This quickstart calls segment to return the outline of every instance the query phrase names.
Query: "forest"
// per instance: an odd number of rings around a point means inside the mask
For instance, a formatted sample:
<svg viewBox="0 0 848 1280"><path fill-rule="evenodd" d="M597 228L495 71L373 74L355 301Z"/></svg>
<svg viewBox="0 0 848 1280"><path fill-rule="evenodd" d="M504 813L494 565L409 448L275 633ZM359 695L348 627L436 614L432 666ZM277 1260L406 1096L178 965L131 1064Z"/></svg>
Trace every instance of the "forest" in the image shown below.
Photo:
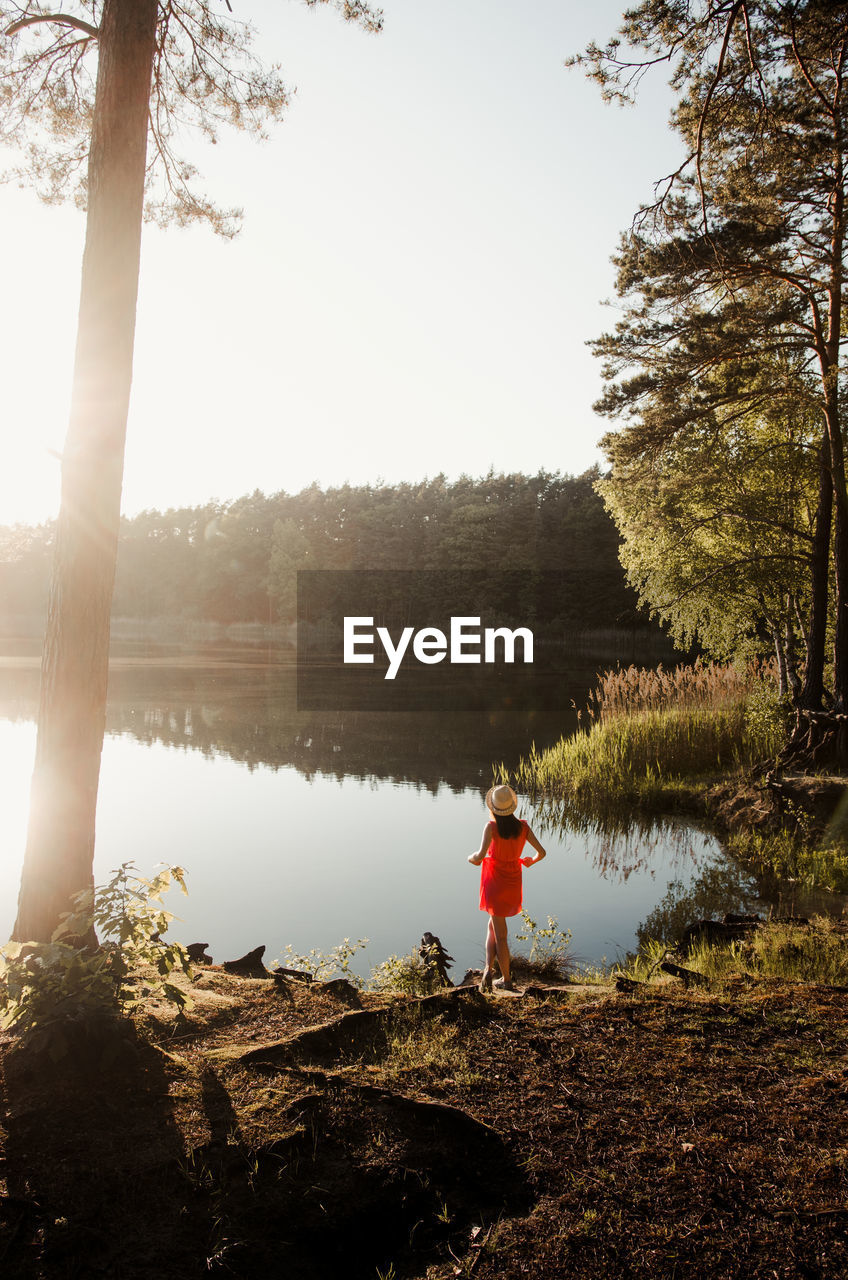
<svg viewBox="0 0 848 1280"><path fill-rule="evenodd" d="M296 494L255 492L234 500L159 512L150 510L122 520L112 618L206 620L225 624L290 622L296 614L296 574L299 569L466 570L560 572L570 586L562 608L563 620L571 629L648 625L647 617L636 612L636 596L627 585L618 557L619 535L595 488L600 472L593 468L578 477L552 472L447 479L443 474L418 482L321 488L316 483ZM44 525L0 529L0 610L6 630L28 631L43 624L54 528Z"/></svg>

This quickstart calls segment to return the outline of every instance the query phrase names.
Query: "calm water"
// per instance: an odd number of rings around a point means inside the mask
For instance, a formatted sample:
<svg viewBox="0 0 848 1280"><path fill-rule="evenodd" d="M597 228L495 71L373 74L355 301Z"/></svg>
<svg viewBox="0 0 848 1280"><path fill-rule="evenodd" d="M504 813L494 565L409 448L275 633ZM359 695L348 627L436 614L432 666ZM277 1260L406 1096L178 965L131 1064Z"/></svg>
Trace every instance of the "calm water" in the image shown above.
<svg viewBox="0 0 848 1280"><path fill-rule="evenodd" d="M537 711L527 722L502 711L482 716L433 717L425 714L296 712L292 668L229 651L190 657L174 652L118 658L113 666L98 808L96 876L99 883L118 863L132 859L145 874L159 862L177 862L188 869L189 898L173 893L167 905L181 917L171 930L182 942L206 941L215 960L231 959L262 943L269 963L290 943L296 951L327 950L346 937L370 939L356 966L363 973L387 955L411 951L426 929L439 935L462 971L481 962L485 917L477 909L478 872L465 859L477 847L487 815L482 804L494 760L515 761L534 738L539 747L555 741L566 728L562 716ZM548 860L525 874L525 907L537 921L553 915L573 933L574 952L588 963L634 950L640 930L713 912L757 906L755 890L710 836L681 824L665 823L612 840L590 831L547 829L526 803L521 810L548 847ZM14 919L35 740L38 670L32 657L0 660L0 746L5 792L2 810L3 860L0 875L0 935L7 937ZM594 676L594 664L570 672L576 701L583 700Z"/></svg>

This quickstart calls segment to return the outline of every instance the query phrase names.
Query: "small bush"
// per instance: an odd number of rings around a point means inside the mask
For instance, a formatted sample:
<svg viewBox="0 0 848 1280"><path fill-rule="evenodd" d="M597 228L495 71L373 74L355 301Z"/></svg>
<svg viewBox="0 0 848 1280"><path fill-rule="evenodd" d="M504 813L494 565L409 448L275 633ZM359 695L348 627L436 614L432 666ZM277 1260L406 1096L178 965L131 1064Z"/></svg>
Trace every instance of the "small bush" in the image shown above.
<svg viewBox="0 0 848 1280"><path fill-rule="evenodd" d="M442 989L441 981L433 968L417 951L413 951L404 956L391 955L373 968L368 983L369 989L378 992L398 992L412 996L421 996L430 994Z"/></svg>
<svg viewBox="0 0 848 1280"><path fill-rule="evenodd" d="M522 910L521 915L523 932L515 934L517 942L530 942L529 957L518 953L513 956L511 962L511 973L518 978L535 978L541 981L562 982L568 980L575 968L571 952L572 931L560 929L556 917L547 916L547 926L542 926L532 919L526 911Z"/></svg>
<svg viewBox="0 0 848 1280"><path fill-rule="evenodd" d="M327 953L313 948L307 955L296 953L291 944L287 944L280 958L283 967L311 974L316 981L328 981L335 978L341 977L360 989L364 984L364 979L350 968L351 958L360 950L367 946L369 940L365 938L352 942L346 938Z"/></svg>
<svg viewBox="0 0 848 1280"><path fill-rule="evenodd" d="M774 681L759 679L750 688L746 697L744 718L751 754L766 759L777 755L786 742L791 712L791 703L788 697L780 695Z"/></svg>
<svg viewBox="0 0 848 1280"><path fill-rule="evenodd" d="M174 880L185 893L184 873L181 867L167 867L150 881L135 874L132 863L124 863L106 884L75 896L75 910L64 917L49 943L10 943L0 949L0 1025L17 1030L23 1044L36 1053L46 1051L55 1062L86 1041L97 1042L154 990L181 1009L189 1002L185 992L168 980L175 969L192 976L187 953L179 943L166 943L161 937L174 917L162 906L162 896ZM95 951L81 950L71 941L88 935L93 926L101 933L102 945Z"/></svg>
<svg viewBox="0 0 848 1280"><path fill-rule="evenodd" d="M719 982L738 975L834 985L848 985L848 930L828 917L817 916L807 925L766 922L753 930L748 938L727 943L698 942L680 963L712 981ZM625 976L645 982L662 975L658 972L660 963L670 953L665 942L652 939L646 941L627 966L618 971Z"/></svg>

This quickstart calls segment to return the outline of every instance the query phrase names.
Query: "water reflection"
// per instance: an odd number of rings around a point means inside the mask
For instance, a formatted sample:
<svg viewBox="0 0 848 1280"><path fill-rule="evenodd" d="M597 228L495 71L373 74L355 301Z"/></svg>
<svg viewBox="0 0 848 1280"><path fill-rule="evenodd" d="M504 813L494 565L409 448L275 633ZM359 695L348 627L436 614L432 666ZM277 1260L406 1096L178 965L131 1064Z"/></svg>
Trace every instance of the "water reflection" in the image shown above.
<svg viewBox="0 0 848 1280"><path fill-rule="evenodd" d="M417 712L297 712L295 674L291 664L221 662L200 667L117 661L110 671L107 733L130 735L141 742L195 750L208 756L225 755L252 768L293 766L307 778L317 776L372 778L422 787L434 793L443 785L457 791L490 778L492 760L516 761L534 739L539 747L550 745L571 728L566 715L543 708L518 715L514 708L448 716ZM0 668L0 718L32 719L38 711L38 671L30 667ZM577 667L568 677L575 696L583 699L595 669Z"/></svg>

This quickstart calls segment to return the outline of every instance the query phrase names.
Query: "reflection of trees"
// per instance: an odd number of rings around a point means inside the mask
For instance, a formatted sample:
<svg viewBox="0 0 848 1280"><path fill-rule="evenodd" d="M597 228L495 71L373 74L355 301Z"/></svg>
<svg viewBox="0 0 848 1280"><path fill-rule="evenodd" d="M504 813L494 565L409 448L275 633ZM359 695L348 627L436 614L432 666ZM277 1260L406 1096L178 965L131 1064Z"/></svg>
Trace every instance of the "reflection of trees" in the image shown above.
<svg viewBox="0 0 848 1280"><path fill-rule="evenodd" d="M588 856L602 878L611 881L625 882L635 872L654 868L658 849L676 865L695 864L702 855L693 846L693 831L692 826L669 819L659 822L653 817L631 812L629 825L617 814L609 824L600 822L582 823L575 821L562 807L542 801L533 808L532 825L537 834L558 836L569 830L579 835L580 840L586 842Z"/></svg>
<svg viewBox="0 0 848 1280"><path fill-rule="evenodd" d="M225 755L248 766L295 767L308 778L320 773L338 777L375 778L414 784L435 792L441 784L458 791L470 786L489 786L492 761L515 762L533 737L541 745L555 742L565 728L561 712L536 712L532 717L517 715L513 709L482 714L435 715L431 713L297 712L295 674L293 666L210 664L206 666L115 665L110 674L107 732L130 735L141 742L197 750L206 755ZM38 696L38 671L0 669L0 715L10 718L35 718ZM585 697L586 682L574 691Z"/></svg>
<svg viewBox="0 0 848 1280"><path fill-rule="evenodd" d="M707 866L692 884L686 887L679 881L671 881L664 897L637 930L640 948L651 938L672 944L679 941L685 928L697 920L720 918L727 911L752 913L762 909L762 897L750 875L732 860Z"/></svg>
<svg viewBox="0 0 848 1280"><path fill-rule="evenodd" d="M610 869L614 871L621 856L619 850L638 842L654 845L662 832L662 838L666 839L667 827L659 828L654 817L634 809L631 805L607 801L605 808L603 795L597 798L596 812L589 819L582 808L572 805L568 795L540 797L534 803L534 823L538 830L555 833L569 829L579 829L590 836L599 851L598 855L601 860L609 859ZM679 830L683 839L688 828L681 826ZM639 850L632 850L633 856L640 859Z"/></svg>

